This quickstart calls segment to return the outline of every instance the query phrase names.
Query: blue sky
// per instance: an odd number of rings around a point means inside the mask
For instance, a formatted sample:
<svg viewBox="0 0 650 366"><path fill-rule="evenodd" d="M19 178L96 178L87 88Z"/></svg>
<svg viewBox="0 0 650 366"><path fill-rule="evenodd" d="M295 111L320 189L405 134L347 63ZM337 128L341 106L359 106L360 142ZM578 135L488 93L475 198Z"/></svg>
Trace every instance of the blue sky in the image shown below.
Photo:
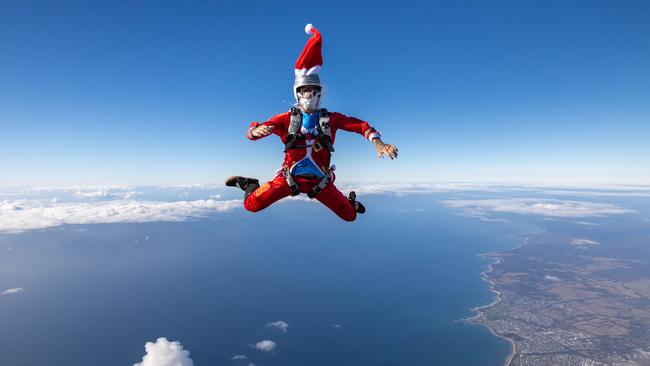
<svg viewBox="0 0 650 366"><path fill-rule="evenodd" d="M323 79L327 87L325 107L368 120L384 134L384 140L399 146L401 155L397 162L376 159L372 146L357 135L338 136L335 158L339 180L397 181L426 180L650 183L650 143L650 21L650 1L622 1L298 2L116 1L0 2L0 146L1 186L93 184L163 184L220 182L229 175L244 174L269 179L282 160L282 146L275 137L253 143L243 137L250 120L263 120L290 107L294 63L307 38L302 28L311 21L324 35Z"/></svg>

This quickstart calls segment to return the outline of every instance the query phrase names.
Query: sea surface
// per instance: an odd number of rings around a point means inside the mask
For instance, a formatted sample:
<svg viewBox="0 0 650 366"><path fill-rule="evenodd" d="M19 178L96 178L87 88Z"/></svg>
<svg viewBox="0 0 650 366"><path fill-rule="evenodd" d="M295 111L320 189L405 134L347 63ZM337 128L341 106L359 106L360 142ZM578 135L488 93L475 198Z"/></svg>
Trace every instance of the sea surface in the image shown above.
<svg viewBox="0 0 650 366"><path fill-rule="evenodd" d="M480 275L490 264L478 254L511 248L522 243L525 234L542 228L530 217L493 220L462 214L440 202L460 197L454 192L405 195L385 194L359 195L369 211L353 223L342 222L318 203L305 200L287 200L255 215L240 209L181 222L164 222L67 225L0 235L0 290L20 287L22 292L0 296L0 365L131 365L142 360L145 342L162 337L180 342L197 365L361 365L502 365L510 351L510 344L482 327L464 324L458 320L474 315L471 308L490 303L495 298ZM261 340L272 340L277 346L270 352L253 348ZM277 320L289 325L285 330L266 325ZM247 360L230 360L234 355L245 355Z"/></svg>

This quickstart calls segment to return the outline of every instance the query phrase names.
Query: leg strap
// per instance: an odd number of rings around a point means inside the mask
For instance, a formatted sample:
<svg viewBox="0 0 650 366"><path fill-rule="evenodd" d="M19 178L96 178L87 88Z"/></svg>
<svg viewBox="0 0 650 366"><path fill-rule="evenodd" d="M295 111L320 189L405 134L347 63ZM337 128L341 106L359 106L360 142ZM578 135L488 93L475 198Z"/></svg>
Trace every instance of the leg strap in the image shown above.
<svg viewBox="0 0 650 366"><path fill-rule="evenodd" d="M289 173L287 168L282 169L282 175L283 175L291 191L291 196L295 196L299 194L300 193L298 185L295 181L290 173Z"/></svg>
<svg viewBox="0 0 650 366"><path fill-rule="evenodd" d="M330 168L316 186L313 187L312 190L307 193L308 197L311 199L315 198L327 185L330 181L331 173L332 170Z"/></svg>

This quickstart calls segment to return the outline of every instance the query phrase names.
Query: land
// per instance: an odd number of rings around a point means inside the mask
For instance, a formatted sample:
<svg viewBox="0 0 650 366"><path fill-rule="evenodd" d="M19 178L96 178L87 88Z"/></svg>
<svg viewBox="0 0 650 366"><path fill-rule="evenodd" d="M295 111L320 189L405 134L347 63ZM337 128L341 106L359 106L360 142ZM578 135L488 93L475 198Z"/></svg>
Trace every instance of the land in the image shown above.
<svg viewBox="0 0 650 366"><path fill-rule="evenodd" d="M635 245L625 245L621 255L591 239L569 237L548 232L529 236L521 246L507 251L482 255L495 261L483 275L497 296L492 304L476 309L477 315L467 321L486 326L496 335L510 341L513 346L512 351L505 364L509 366L547 365L650 365L650 267L642 255L635 255L628 250ZM650 242L643 240L634 244L648 246Z"/></svg>

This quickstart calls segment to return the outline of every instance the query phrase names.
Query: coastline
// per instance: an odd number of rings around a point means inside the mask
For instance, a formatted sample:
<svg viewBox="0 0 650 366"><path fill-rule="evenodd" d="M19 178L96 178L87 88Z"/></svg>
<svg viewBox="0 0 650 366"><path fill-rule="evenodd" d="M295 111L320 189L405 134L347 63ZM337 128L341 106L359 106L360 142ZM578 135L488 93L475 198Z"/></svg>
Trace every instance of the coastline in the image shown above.
<svg viewBox="0 0 650 366"><path fill-rule="evenodd" d="M473 316L466 319L466 323L485 326L492 335L508 340L511 345L510 355L495 362L507 366L526 364L560 365L605 364L645 364L650 358L650 353L637 346L639 339L646 340L637 331L648 328L647 317L639 316L648 312L648 291L650 287L647 275L647 262L610 250L583 255L575 244L575 234L570 232L565 234L551 233L547 236L532 236L523 241L518 250L508 249L478 255L482 259L488 259L480 278L488 283L494 298L489 304L472 308ZM586 323L582 314L586 313L591 316ZM629 288L637 289L628 293Z"/></svg>
<svg viewBox="0 0 650 366"><path fill-rule="evenodd" d="M501 263L504 259L498 253L488 253L479 255L480 257L493 259L493 263L490 263L487 270L481 272L481 278L485 281L489 283L489 290L495 294L495 299L489 304L473 308L472 310L477 313L472 320L488 329L494 336L507 340L511 345L511 350L504 363L503 366L510 366L517 352L517 347L516 342L512 339L498 334L487 324L480 319L484 316L483 311L496 305L502 301L502 295L500 291L496 289L496 282L489 278L489 273L493 271L493 266Z"/></svg>
<svg viewBox="0 0 650 366"><path fill-rule="evenodd" d="M496 282L489 278L489 274L493 271L493 267L503 262L504 258L502 254L503 252L495 252L479 254L479 257L492 260L487 269L481 272L481 278L489 284L490 291L495 294L495 298L490 304L474 307L470 310L476 313L476 315L462 320L474 325L481 325L488 329L492 335L507 340L511 345L511 350L504 363L503 366L511 366L514 358L517 352L517 344L513 339L497 334L494 329L481 319L485 318L484 311L498 304L502 301L502 294L496 287ZM523 243L508 250L513 250L525 245L528 241L528 237L527 236Z"/></svg>

